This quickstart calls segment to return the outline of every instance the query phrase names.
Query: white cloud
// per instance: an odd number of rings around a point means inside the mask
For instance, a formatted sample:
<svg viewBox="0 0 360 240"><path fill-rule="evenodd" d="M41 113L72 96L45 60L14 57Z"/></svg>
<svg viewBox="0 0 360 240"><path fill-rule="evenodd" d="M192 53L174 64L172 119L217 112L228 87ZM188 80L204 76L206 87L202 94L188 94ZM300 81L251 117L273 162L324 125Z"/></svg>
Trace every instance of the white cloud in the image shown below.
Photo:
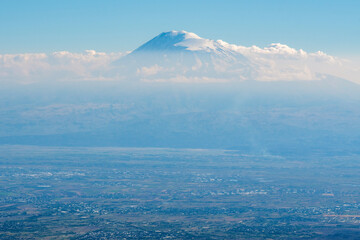
<svg viewBox="0 0 360 240"><path fill-rule="evenodd" d="M306 80L316 80L322 75L332 75L360 83L360 77L359 70L356 69L356 64L354 62L329 55L321 51L318 51L314 53L308 53L301 49L297 50L286 45L278 43L272 44L268 47L260 48L256 46L248 47L232 45L220 41L220 43L245 56L254 64L254 69L258 69L257 74L254 78L258 80L293 80L297 79Z"/></svg>
<svg viewBox="0 0 360 240"><path fill-rule="evenodd" d="M214 41L209 45L210 40L194 38L194 41L206 40L206 51L213 47L215 43L229 50L246 58L246 63L234 64L230 61L221 59L212 59L211 65L197 56L192 66L175 66L156 64L136 67L133 74L144 81L161 82L165 81L180 82L224 82L248 79L253 79L261 81L292 80L312 80L321 79L322 75L332 75L360 83L360 63L335 57L320 51L313 53L308 53L301 49L297 50L286 45L278 43L272 44L264 48L254 46L248 47L229 44L220 40ZM43 81L77 81L81 80L98 81L126 79L130 70L126 67L122 68L113 63L127 53L105 53L88 50L81 53L73 53L66 51L55 52L50 54L40 53L8 54L0 55L0 82L12 82L29 83ZM197 51L205 50L200 47L196 45Z"/></svg>
<svg viewBox="0 0 360 240"><path fill-rule="evenodd" d="M65 51L51 53L51 54L40 53L8 54L0 55L0 81L14 81L26 83L32 82L58 80L102 80L107 79L106 75L106 71L109 70L112 62L125 54L123 53L103 53L92 50L88 50L82 53L73 53Z"/></svg>
<svg viewBox="0 0 360 240"><path fill-rule="evenodd" d="M165 68L160 67L160 66L156 64L150 67L142 67L138 69L137 70L137 74L141 76L149 76L154 75L158 73L164 69Z"/></svg>

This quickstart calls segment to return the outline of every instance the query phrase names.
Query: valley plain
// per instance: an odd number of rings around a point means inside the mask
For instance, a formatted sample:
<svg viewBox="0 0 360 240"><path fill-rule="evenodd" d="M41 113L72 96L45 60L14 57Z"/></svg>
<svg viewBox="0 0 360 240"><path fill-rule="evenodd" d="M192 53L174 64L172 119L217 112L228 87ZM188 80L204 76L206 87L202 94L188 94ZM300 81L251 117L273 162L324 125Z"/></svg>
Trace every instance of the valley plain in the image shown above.
<svg viewBox="0 0 360 240"><path fill-rule="evenodd" d="M315 155L303 157L268 155L246 155L239 151L194 149L121 148L55 147L16 146L1 146L0 157L0 239L188 239L325 239L355 239L359 236L360 210L359 172L360 166L360 159L359 155L331 156Z"/></svg>

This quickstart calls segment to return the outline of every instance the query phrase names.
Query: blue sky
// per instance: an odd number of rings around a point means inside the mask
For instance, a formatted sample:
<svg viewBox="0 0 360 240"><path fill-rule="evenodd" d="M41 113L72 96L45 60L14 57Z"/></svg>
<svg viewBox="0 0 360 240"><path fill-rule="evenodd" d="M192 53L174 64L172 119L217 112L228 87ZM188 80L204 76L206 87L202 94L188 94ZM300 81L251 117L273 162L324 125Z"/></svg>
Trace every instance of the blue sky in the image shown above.
<svg viewBox="0 0 360 240"><path fill-rule="evenodd" d="M301 48L307 51L315 51L320 50L333 55L353 57L360 57L360 1L356 0L279 1L263 0L242 1L236 0L219 1L185 0L179 1L165 0L124 1L118 0L96 1L86 0L68 1L42 0L22 1L2 0L0 4L0 53L49 52L65 50L75 52L91 49L98 51L113 52L132 50L161 32L172 30L183 30L194 32L203 38L221 39L230 43L247 46L256 45L263 47L274 42L279 42L295 48Z"/></svg>

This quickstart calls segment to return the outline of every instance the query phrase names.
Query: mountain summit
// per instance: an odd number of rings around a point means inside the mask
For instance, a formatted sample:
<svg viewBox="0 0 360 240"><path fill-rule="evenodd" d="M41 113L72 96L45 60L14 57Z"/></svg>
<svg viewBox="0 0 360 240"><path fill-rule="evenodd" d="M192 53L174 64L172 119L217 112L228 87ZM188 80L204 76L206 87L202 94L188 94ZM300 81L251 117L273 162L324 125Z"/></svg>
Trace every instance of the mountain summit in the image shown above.
<svg viewBox="0 0 360 240"><path fill-rule="evenodd" d="M232 51L228 48L226 48L222 41L217 41L206 39L200 37L194 33L183 31L172 31L168 32L164 32L160 34L151 40L139 47L133 52L152 51L197 51L214 52L219 51L217 52Z"/></svg>
<svg viewBox="0 0 360 240"><path fill-rule="evenodd" d="M191 33L184 31L171 31L169 32L164 32L147 42L135 50L134 52L141 51L151 51L178 50L182 50L187 48L185 47L180 44L184 41L188 40L193 41L204 40L197 35L193 33Z"/></svg>

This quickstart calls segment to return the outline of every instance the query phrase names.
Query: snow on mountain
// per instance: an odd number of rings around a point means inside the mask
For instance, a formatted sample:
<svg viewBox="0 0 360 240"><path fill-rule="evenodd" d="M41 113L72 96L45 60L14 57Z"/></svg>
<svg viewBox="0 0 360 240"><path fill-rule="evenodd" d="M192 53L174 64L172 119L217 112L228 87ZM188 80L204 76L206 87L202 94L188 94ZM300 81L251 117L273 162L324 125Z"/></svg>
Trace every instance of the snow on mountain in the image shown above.
<svg viewBox="0 0 360 240"><path fill-rule="evenodd" d="M133 51L133 53L146 52L150 52L154 55L154 52L174 52L179 51L203 53L210 53L224 57L229 56L237 55L241 52L234 51L230 46L231 45L221 41L217 41L206 39L200 37L194 33L183 31L171 31L169 32L164 32L160 34L154 38Z"/></svg>
<svg viewBox="0 0 360 240"><path fill-rule="evenodd" d="M231 49L226 47L225 45L220 42L202 38L194 33L190 33L185 31L172 31L168 32L164 32L159 35L141 46L133 52L150 51L180 51L184 50L189 51L196 51L215 52L222 53L220 52L232 51Z"/></svg>

